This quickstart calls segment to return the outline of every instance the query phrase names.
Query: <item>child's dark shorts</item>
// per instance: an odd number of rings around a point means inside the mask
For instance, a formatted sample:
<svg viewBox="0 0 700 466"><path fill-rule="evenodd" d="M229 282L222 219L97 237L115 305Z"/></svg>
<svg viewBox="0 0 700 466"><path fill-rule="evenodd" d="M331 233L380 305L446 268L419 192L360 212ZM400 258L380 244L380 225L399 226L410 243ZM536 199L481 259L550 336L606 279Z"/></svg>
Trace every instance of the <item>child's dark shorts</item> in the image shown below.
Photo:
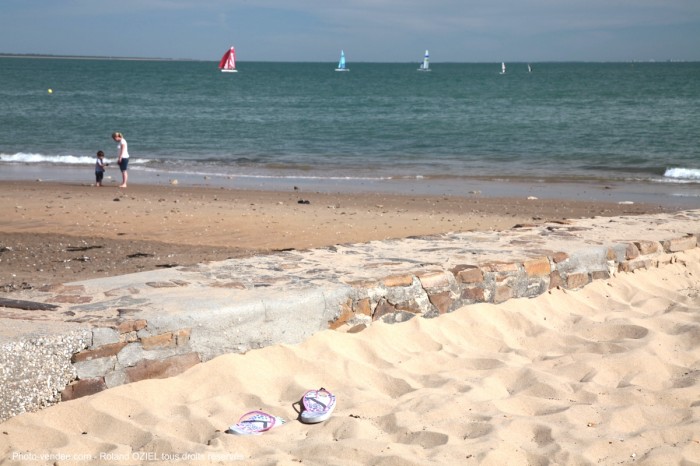
<svg viewBox="0 0 700 466"><path fill-rule="evenodd" d="M95 172L96 183L100 183L103 181L104 173L105 172Z"/></svg>

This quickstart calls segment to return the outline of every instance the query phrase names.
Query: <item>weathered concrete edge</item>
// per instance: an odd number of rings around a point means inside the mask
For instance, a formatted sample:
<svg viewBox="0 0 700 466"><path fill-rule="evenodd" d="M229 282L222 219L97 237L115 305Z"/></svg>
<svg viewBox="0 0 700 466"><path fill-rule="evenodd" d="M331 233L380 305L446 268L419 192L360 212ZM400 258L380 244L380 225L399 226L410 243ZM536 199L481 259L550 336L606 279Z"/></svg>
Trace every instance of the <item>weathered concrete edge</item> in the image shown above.
<svg viewBox="0 0 700 466"><path fill-rule="evenodd" d="M75 369L71 363L72 355L87 347L92 338L91 329L83 326L73 326L72 330L66 328L60 333L36 333L22 339L3 343L0 347L0 408L0 422L22 413L34 411L58 402L65 387L76 378Z"/></svg>
<svg viewBox="0 0 700 466"><path fill-rule="evenodd" d="M458 265L449 270L436 268L398 276L388 276L378 281L340 284L334 289L308 289L289 293L285 297L252 303L237 303L201 314L122 320L109 327L79 328L65 334L8 343L2 352L7 361L2 360L3 393L0 397L0 421L20 413L40 409L61 400L68 400L95 393L108 388L144 379L168 377L177 374L198 363L226 353L241 352L274 344L300 342L322 329L344 327L357 332L375 321L400 322L418 315L429 318L478 302L500 303L512 298L537 296L553 288L574 289L582 287L597 279L606 279L617 273L658 266L675 260L674 253L698 247L698 235L688 235L663 241L635 241L588 248L571 254L561 252L524 261L505 261ZM24 367L21 373L3 369Z"/></svg>

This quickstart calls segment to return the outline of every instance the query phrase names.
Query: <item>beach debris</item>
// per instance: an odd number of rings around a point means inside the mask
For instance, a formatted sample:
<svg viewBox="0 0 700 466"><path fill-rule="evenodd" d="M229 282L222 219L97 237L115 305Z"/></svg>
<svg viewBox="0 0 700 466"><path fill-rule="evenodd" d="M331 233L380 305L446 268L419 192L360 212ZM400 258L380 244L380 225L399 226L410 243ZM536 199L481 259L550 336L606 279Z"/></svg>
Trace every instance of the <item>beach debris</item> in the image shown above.
<svg viewBox="0 0 700 466"><path fill-rule="evenodd" d="M54 310L58 308L58 306L50 304L21 300L0 298L0 307L13 308L25 310Z"/></svg>
<svg viewBox="0 0 700 466"><path fill-rule="evenodd" d="M176 185L178 184L178 180L176 179L171 179L170 182L171 185Z"/></svg>
<svg viewBox="0 0 700 466"><path fill-rule="evenodd" d="M126 258L137 258L148 257L152 257L154 256L153 254L138 252L126 256L128 257Z"/></svg>
<svg viewBox="0 0 700 466"><path fill-rule="evenodd" d="M621 201L617 203L620 205L632 205L635 203L632 201Z"/></svg>
<svg viewBox="0 0 700 466"><path fill-rule="evenodd" d="M529 196L528 195L527 200L538 200L538 198L534 196Z"/></svg>
<svg viewBox="0 0 700 466"><path fill-rule="evenodd" d="M115 202L119 202L120 200L120 198L114 198L113 201Z"/></svg>
<svg viewBox="0 0 700 466"><path fill-rule="evenodd" d="M300 199L298 202L298 204L310 204L310 202L311 201L307 200Z"/></svg>
<svg viewBox="0 0 700 466"><path fill-rule="evenodd" d="M71 252L81 252L86 251L92 249L98 249L104 247L100 245L93 245L91 246L70 246L66 247L66 251Z"/></svg>

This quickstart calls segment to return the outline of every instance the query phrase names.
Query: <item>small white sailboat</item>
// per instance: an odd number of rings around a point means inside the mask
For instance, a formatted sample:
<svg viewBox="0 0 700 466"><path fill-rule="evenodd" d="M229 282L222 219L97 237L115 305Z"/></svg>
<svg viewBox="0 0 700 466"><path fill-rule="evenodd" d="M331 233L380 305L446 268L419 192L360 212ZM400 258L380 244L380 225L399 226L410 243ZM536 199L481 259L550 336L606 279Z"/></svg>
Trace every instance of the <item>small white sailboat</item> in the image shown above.
<svg viewBox="0 0 700 466"><path fill-rule="evenodd" d="M429 66L429 52L430 51L426 50L424 56L423 61L420 65L418 69L418 71L423 71L427 72L430 71Z"/></svg>
<svg viewBox="0 0 700 466"><path fill-rule="evenodd" d="M530 73L532 72L532 68L530 64L527 65L528 69L529 74Z"/></svg>
<svg viewBox="0 0 700 466"><path fill-rule="evenodd" d="M345 57L344 52L345 51L341 50L340 58L337 67L334 71L342 72L349 71L349 68L346 67L346 61Z"/></svg>
<svg viewBox="0 0 700 466"><path fill-rule="evenodd" d="M501 73L499 74L505 74L506 72L506 66L504 62L502 62L501 67Z"/></svg>
<svg viewBox="0 0 700 466"><path fill-rule="evenodd" d="M235 60L235 50L233 46L228 50L226 51L221 60L219 64L219 67L222 72L237 72Z"/></svg>

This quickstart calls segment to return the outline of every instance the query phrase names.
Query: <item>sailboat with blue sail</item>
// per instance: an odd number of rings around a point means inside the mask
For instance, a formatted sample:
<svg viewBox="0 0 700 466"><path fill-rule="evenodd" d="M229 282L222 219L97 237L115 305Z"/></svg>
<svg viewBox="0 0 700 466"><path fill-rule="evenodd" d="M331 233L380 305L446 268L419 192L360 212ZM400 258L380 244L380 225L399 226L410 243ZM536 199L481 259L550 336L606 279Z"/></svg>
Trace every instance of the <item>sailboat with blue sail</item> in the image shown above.
<svg viewBox="0 0 700 466"><path fill-rule="evenodd" d="M418 71L423 71L427 72L430 71L429 64L429 52L430 51L426 50L424 56L423 61L420 65L418 69Z"/></svg>
<svg viewBox="0 0 700 466"><path fill-rule="evenodd" d="M345 55L343 50L341 50L340 58L338 64L337 68L334 70L337 71L342 72L349 71L349 68L346 67L346 62Z"/></svg>

